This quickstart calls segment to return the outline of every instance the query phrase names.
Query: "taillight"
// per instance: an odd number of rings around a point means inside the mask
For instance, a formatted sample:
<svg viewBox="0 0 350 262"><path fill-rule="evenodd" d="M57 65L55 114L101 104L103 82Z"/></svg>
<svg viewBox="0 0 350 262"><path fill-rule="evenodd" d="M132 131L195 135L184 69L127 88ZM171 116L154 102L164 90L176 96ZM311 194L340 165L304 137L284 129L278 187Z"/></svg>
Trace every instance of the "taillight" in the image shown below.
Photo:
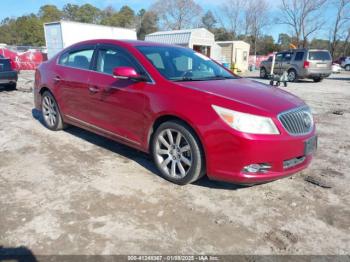
<svg viewBox="0 0 350 262"><path fill-rule="evenodd" d="M304 68L307 68L305 69L309 68L310 64L310 62L308 61L304 61Z"/></svg>
<svg viewBox="0 0 350 262"><path fill-rule="evenodd" d="M11 59L8 61L10 62L11 70L16 70L16 63Z"/></svg>

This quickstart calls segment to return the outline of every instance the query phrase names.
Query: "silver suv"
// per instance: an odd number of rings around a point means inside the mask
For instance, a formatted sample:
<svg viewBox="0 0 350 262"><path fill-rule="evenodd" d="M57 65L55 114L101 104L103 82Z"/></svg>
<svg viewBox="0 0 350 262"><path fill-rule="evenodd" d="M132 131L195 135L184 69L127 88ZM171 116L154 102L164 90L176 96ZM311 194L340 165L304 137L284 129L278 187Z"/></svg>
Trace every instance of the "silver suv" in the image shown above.
<svg viewBox="0 0 350 262"><path fill-rule="evenodd" d="M280 75L285 71L288 73L288 78L291 83L299 79L307 78L312 79L316 82L319 82L330 75L332 71L332 58L328 50L304 49L292 49L294 50L283 51L276 54L274 72L272 73ZM260 68L260 78L267 78L270 73L271 69L272 61L272 57L269 57L269 59L261 63Z"/></svg>
<svg viewBox="0 0 350 262"><path fill-rule="evenodd" d="M344 59L341 63L341 65L346 71L350 71L350 56L346 57L344 57Z"/></svg>

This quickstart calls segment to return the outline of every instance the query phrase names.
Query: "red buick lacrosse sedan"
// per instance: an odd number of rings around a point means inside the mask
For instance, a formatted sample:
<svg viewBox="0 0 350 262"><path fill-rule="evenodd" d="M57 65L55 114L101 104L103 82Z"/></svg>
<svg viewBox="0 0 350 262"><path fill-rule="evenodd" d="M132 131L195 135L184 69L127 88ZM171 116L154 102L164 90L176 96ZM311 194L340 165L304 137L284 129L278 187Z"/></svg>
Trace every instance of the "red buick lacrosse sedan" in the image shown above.
<svg viewBox="0 0 350 262"><path fill-rule="evenodd" d="M34 93L35 107L41 111L45 125L52 130L60 130L71 124L112 139L142 151L152 154L156 167L164 178L178 184L185 184L193 182L206 175L211 179L227 181L243 184L252 184L275 180L295 173L307 167L310 162L317 143L313 118L309 108L301 99L280 89L236 76L217 63L205 56L190 49L182 47L137 41L93 40L76 44L62 51L47 62L40 65L36 72Z"/></svg>

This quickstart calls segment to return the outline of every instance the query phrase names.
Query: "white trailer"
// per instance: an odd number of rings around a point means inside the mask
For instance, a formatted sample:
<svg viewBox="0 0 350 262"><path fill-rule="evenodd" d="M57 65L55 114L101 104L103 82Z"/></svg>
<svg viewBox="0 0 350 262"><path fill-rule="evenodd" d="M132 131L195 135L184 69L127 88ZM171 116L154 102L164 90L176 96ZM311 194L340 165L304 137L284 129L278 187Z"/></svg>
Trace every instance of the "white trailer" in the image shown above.
<svg viewBox="0 0 350 262"><path fill-rule="evenodd" d="M56 22L46 23L44 25L45 38L48 55L48 59L52 57L60 51L65 48L69 46L78 42L87 40L96 39L124 39L137 40L137 35L135 29L130 29L114 27L92 24L82 23L67 21L60 21Z"/></svg>

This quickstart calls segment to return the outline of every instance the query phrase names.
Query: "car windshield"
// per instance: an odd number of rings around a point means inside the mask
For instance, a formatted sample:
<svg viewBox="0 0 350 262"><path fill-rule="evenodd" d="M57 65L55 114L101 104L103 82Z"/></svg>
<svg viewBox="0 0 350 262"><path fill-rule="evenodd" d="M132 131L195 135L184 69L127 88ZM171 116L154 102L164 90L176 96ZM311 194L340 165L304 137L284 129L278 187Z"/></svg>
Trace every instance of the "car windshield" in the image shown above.
<svg viewBox="0 0 350 262"><path fill-rule="evenodd" d="M224 69L209 58L188 48L165 46L138 46L137 48L153 65L166 79L173 81L198 81L217 80L232 79L236 78L233 74Z"/></svg>
<svg viewBox="0 0 350 262"><path fill-rule="evenodd" d="M331 60L331 57L329 52L327 51L310 51L309 54L309 60Z"/></svg>

